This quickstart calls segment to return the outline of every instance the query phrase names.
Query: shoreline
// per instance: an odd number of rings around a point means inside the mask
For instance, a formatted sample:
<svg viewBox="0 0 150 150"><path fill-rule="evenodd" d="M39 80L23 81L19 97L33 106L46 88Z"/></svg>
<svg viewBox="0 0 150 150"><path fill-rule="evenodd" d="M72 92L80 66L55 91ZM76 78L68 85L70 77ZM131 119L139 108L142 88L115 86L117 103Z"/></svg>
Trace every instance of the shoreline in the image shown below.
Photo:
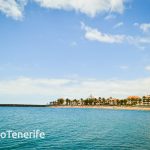
<svg viewBox="0 0 150 150"><path fill-rule="evenodd" d="M104 109L119 110L137 110L146 111L150 111L150 105L149 107L141 106L49 106L49 108L57 108L55 109L60 108L81 108L88 109L86 108L99 109Z"/></svg>
<svg viewBox="0 0 150 150"><path fill-rule="evenodd" d="M48 105L44 105L36 104L0 104L0 107L48 107Z"/></svg>
<svg viewBox="0 0 150 150"><path fill-rule="evenodd" d="M0 104L0 107L38 107L53 108L57 108L55 109L63 108L67 108L65 109L70 108L75 108L80 109L78 108L83 109L103 109L118 110L135 110L146 111L150 111L150 106L91 106L93 105L84 106L86 105L82 106L54 106L42 105L26 104Z"/></svg>

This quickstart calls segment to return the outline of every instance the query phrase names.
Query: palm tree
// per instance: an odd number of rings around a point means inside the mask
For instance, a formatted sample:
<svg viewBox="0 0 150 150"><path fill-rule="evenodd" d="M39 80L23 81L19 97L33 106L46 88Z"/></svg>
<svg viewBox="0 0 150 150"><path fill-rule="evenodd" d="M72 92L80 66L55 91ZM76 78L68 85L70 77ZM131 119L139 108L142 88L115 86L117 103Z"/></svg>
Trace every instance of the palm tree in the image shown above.
<svg viewBox="0 0 150 150"><path fill-rule="evenodd" d="M62 105L64 103L64 99L63 98L59 98L58 100L57 98L57 103L58 105Z"/></svg>
<svg viewBox="0 0 150 150"><path fill-rule="evenodd" d="M106 102L105 98L102 98L102 103L104 106Z"/></svg>
<svg viewBox="0 0 150 150"><path fill-rule="evenodd" d="M79 100L81 101L81 105L84 105L84 99L82 98Z"/></svg>
<svg viewBox="0 0 150 150"><path fill-rule="evenodd" d="M70 101L67 97L66 99L66 104L67 106L70 105Z"/></svg>
<svg viewBox="0 0 150 150"><path fill-rule="evenodd" d="M84 105L89 105L89 100L87 99L84 100Z"/></svg>

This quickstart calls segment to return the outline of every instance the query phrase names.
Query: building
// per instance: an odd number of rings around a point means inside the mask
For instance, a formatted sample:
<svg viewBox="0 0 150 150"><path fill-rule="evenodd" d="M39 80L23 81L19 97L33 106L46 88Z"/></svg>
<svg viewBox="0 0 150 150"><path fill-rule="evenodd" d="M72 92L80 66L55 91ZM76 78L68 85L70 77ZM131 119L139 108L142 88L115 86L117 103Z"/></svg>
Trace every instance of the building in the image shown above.
<svg viewBox="0 0 150 150"><path fill-rule="evenodd" d="M127 104L130 105L141 105L142 103L141 97L137 96L128 96L127 100Z"/></svg>
<svg viewBox="0 0 150 150"><path fill-rule="evenodd" d="M142 105L150 105L150 95L146 95L148 96L143 96L142 99Z"/></svg>
<svg viewBox="0 0 150 150"><path fill-rule="evenodd" d="M109 105L117 105L117 104L119 100L120 99L110 97L109 99L108 97L108 101Z"/></svg>

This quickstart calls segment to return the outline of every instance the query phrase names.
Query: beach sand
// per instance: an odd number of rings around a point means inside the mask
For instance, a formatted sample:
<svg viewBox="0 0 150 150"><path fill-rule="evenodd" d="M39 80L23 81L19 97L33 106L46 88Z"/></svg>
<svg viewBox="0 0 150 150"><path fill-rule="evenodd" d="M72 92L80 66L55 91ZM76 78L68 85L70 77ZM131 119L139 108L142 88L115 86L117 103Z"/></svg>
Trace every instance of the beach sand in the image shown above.
<svg viewBox="0 0 150 150"><path fill-rule="evenodd" d="M146 107L142 106L144 107L140 106L50 106L50 108L91 108L95 109L93 108L98 109L106 109L121 110L139 110L150 111L150 106L148 107Z"/></svg>

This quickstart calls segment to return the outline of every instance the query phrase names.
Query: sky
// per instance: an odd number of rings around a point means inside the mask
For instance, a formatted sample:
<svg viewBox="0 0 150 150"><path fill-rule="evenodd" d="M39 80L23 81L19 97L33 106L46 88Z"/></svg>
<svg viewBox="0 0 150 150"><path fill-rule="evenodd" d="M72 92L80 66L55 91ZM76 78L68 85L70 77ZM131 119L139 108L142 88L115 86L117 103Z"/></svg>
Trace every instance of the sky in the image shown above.
<svg viewBox="0 0 150 150"><path fill-rule="evenodd" d="M129 95L136 95L140 96L150 94L150 6L150 0L135 0L0 0L0 103L37 104L45 104L58 98L85 98L92 94L94 97L106 97L125 98Z"/></svg>

